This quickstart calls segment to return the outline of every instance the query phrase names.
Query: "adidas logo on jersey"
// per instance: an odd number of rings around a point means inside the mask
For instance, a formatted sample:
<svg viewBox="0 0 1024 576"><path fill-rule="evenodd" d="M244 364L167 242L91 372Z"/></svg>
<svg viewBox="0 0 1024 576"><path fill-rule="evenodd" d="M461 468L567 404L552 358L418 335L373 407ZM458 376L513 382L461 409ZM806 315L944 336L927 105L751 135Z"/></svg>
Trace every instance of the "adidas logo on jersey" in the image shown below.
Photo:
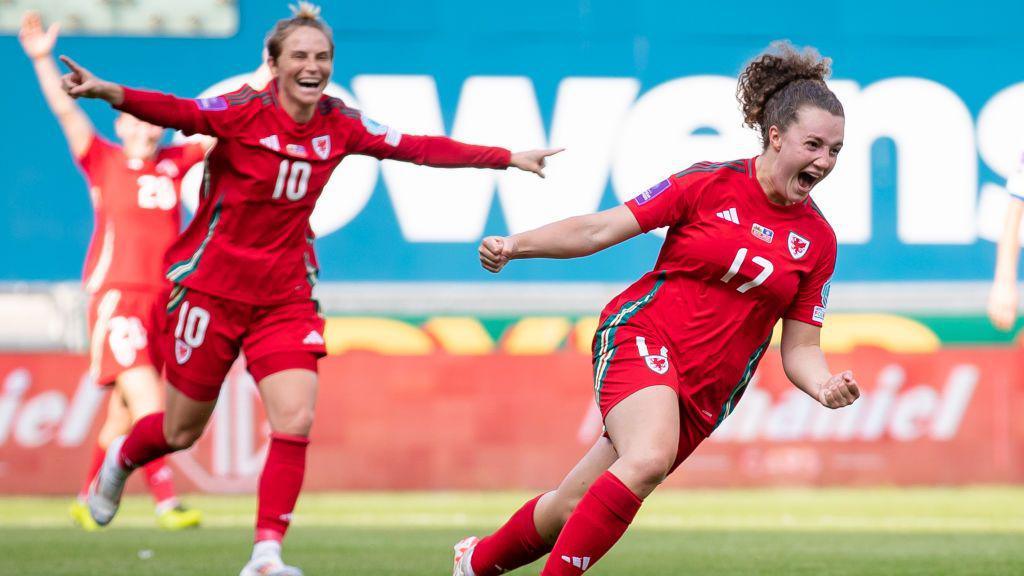
<svg viewBox="0 0 1024 576"><path fill-rule="evenodd" d="M564 561L584 571L590 566L591 557L587 556L581 557L572 557L563 555L561 558Z"/></svg>
<svg viewBox="0 0 1024 576"><path fill-rule="evenodd" d="M317 331L313 330L303 339L302 344L311 345L323 345L324 341L320 334Z"/></svg>
<svg viewBox="0 0 1024 576"><path fill-rule="evenodd" d="M740 222L738 218L737 213L735 208L729 208L731 209L715 213L718 217L733 223L738 225Z"/></svg>
<svg viewBox="0 0 1024 576"><path fill-rule="evenodd" d="M280 151L280 143L277 134L260 139L259 141L262 145L274 151Z"/></svg>

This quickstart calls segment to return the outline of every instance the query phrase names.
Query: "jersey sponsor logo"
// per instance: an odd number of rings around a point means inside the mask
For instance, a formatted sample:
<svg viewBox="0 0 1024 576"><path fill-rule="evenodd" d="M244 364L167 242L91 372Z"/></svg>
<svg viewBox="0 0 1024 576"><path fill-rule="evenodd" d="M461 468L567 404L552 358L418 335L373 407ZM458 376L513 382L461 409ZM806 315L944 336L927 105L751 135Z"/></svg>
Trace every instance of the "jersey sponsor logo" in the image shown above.
<svg viewBox="0 0 1024 576"><path fill-rule="evenodd" d="M327 159L331 150L331 141L329 135L324 135L312 139L312 147L317 156L322 159Z"/></svg>
<svg viewBox="0 0 1024 576"><path fill-rule="evenodd" d="M733 207L727 210L716 213L716 216L732 223L736 224L740 224L740 222L735 208Z"/></svg>
<svg viewBox="0 0 1024 576"><path fill-rule="evenodd" d="M640 336L636 338L636 343L640 356L643 357L649 369L660 375L667 373L669 366L669 362L667 356L667 348L662 346L658 354L651 354L646 343L645 337Z"/></svg>
<svg viewBox="0 0 1024 576"><path fill-rule="evenodd" d="M276 151L280 151L280 143L277 135L275 134L270 136L265 137L259 140L259 143L269 149Z"/></svg>
<svg viewBox="0 0 1024 576"><path fill-rule="evenodd" d="M286 152L294 156L305 157L308 155L306 149L303 145L293 144L287 144L286 147Z"/></svg>
<svg viewBox="0 0 1024 576"><path fill-rule="evenodd" d="M218 96L217 97L199 98L194 100L200 110L209 111L221 111L226 110L229 106L227 101L224 97Z"/></svg>
<svg viewBox="0 0 1024 576"><path fill-rule="evenodd" d="M638 195L634 199L637 205L642 205L656 197L670 187L670 181L666 179Z"/></svg>
<svg viewBox="0 0 1024 576"><path fill-rule="evenodd" d="M774 233L772 230L758 224L754 223L751 230L752 235L761 240L769 244L773 242Z"/></svg>
<svg viewBox="0 0 1024 576"><path fill-rule="evenodd" d="M808 251L810 243L807 239L799 235L794 232L790 231L787 244L791 256L795 259L801 259Z"/></svg>
<svg viewBox="0 0 1024 576"><path fill-rule="evenodd" d="M180 339L175 339L175 359L179 365L183 365L190 359L193 348Z"/></svg>
<svg viewBox="0 0 1024 576"><path fill-rule="evenodd" d="M813 320L820 323L824 321L825 314L826 310L825 308L819 306L815 306L813 310L812 316Z"/></svg>

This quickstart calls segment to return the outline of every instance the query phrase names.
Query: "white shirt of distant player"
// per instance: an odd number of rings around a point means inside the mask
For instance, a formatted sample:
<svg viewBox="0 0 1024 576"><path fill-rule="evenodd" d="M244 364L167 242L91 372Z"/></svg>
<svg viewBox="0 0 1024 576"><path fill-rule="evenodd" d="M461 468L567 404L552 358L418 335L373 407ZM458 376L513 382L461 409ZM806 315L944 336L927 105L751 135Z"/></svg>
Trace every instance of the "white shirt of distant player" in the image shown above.
<svg viewBox="0 0 1024 576"><path fill-rule="evenodd" d="M1020 161L1016 170L1007 178L1006 187L1007 191L1013 196L1021 200L1024 200L1024 153L1022 153Z"/></svg>
<svg viewBox="0 0 1024 576"><path fill-rule="evenodd" d="M979 237L992 242L998 242L1003 233L1006 212L1011 202L1024 201L1024 151L1018 157L1016 166L1007 178L1005 186L1001 186L995 183L985 183L981 188L978 201L978 231ZM1024 245L1024 224L1019 233L1020 242Z"/></svg>
<svg viewBox="0 0 1024 576"><path fill-rule="evenodd" d="M378 160L370 157L353 155L345 159L334 171L324 188L309 221L316 236L323 236L344 226L363 210L376 185L379 173ZM182 204L194 214L198 203L198 193L202 179L203 165L199 163L188 170L182 181ZM251 80L254 74L248 73L234 76L213 85L200 93L196 98L204 98L232 92ZM325 91L327 95L342 99L349 106L359 108L355 98L351 93L334 83L330 83ZM178 131L173 138L176 144L190 140Z"/></svg>

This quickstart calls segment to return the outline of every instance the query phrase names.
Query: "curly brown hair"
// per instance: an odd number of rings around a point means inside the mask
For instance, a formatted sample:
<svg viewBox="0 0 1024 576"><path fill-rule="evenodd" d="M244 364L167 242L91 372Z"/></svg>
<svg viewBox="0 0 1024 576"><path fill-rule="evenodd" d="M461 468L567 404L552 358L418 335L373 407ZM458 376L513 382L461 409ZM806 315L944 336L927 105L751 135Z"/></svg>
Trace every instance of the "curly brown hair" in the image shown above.
<svg viewBox="0 0 1024 576"><path fill-rule="evenodd" d="M799 50L788 41L776 41L764 52L748 63L738 78L737 95L744 117L744 124L759 131L763 147L767 149L769 128L774 125L783 131L795 120L799 109L805 105L818 107L834 115L844 117L844 110L838 99L825 83L831 72L831 59L822 57L815 48L809 47Z"/></svg>
<svg viewBox="0 0 1024 576"><path fill-rule="evenodd" d="M300 26L308 26L319 30L325 34L329 43L331 56L333 59L334 47L332 30L320 16L320 7L301 0L297 5L288 5L293 13L292 17L279 20L267 35L265 44L268 55L275 60L280 56L283 42L293 29Z"/></svg>

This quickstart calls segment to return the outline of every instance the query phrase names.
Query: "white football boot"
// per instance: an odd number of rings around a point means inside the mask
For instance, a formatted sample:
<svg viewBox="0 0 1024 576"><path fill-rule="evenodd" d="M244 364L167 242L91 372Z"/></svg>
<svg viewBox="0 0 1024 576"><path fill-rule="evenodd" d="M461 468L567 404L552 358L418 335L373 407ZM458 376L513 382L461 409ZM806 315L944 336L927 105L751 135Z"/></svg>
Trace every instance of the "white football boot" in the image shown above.
<svg viewBox="0 0 1024 576"><path fill-rule="evenodd" d="M120 436L111 443L107 450L101 467L90 488L87 498L87 502L91 518L100 526L106 526L113 518L117 512L126 482L130 472L120 465L120 452L126 436Z"/></svg>
<svg viewBox="0 0 1024 576"><path fill-rule="evenodd" d="M480 540L478 537L472 536L464 539L457 543L454 548L453 576L475 576L470 563L472 552L475 547Z"/></svg>
<svg viewBox="0 0 1024 576"><path fill-rule="evenodd" d="M239 576L303 576L302 570L296 567L285 565L280 555L281 548L279 543L272 541L261 541L256 544L251 558L241 571Z"/></svg>

